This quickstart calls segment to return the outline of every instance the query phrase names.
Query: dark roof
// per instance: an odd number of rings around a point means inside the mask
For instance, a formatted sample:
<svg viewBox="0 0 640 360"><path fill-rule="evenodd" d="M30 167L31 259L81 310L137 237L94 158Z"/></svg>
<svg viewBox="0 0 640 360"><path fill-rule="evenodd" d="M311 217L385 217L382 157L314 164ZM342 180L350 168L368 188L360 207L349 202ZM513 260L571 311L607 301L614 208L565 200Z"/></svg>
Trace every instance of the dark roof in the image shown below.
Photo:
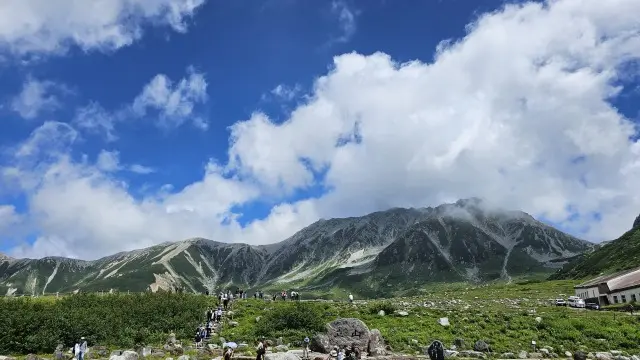
<svg viewBox="0 0 640 360"><path fill-rule="evenodd" d="M607 284L612 291L623 288L632 287L635 285L640 285L640 268L633 269L622 271L614 274L598 276L597 278L587 281L575 286L576 289L581 289L598 286L598 285L611 282L613 283ZM635 272L639 273L635 276L624 276L626 275L630 275Z"/></svg>

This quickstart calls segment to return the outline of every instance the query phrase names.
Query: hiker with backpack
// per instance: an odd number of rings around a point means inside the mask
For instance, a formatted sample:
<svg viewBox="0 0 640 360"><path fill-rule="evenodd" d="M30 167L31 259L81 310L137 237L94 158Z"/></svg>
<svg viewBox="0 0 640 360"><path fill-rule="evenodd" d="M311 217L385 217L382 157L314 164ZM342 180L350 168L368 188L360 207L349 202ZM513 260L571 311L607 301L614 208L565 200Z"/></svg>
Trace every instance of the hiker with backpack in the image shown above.
<svg viewBox="0 0 640 360"><path fill-rule="evenodd" d="M432 344L428 347L427 351L428 357L429 355L430 360L444 360L444 346L442 342L438 340L436 340L432 342Z"/></svg>
<svg viewBox="0 0 640 360"><path fill-rule="evenodd" d="M307 337L305 337L303 343L303 359L308 359L309 357L309 349L310 339Z"/></svg>
<svg viewBox="0 0 640 360"><path fill-rule="evenodd" d="M264 341L265 340L260 340L256 349L257 355L256 360L264 360L264 357L266 353L267 345Z"/></svg>

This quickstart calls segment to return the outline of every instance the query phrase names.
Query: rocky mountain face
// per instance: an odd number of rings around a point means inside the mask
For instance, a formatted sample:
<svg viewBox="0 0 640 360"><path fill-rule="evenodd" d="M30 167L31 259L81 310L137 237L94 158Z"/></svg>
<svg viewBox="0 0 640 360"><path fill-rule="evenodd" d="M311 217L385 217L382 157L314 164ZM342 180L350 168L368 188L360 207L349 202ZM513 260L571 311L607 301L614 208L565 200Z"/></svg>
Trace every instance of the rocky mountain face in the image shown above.
<svg viewBox="0 0 640 360"><path fill-rule="evenodd" d="M640 215L637 216L632 226L632 228L636 228L640 227Z"/></svg>
<svg viewBox="0 0 640 360"><path fill-rule="evenodd" d="M432 208L408 209L396 208L360 217L320 220L279 243L263 246L224 243L198 238L117 254L93 261L86 261L62 258L18 259L0 256L0 294L34 294L81 291L140 291L181 288L194 292L239 286L246 289L292 289L313 290L337 287L363 291L373 290L384 291L388 286L405 287L437 281L481 281L546 271L563 265L565 259L574 257L592 248L592 244L570 236L537 221L526 213L492 208L479 199L468 199Z"/></svg>

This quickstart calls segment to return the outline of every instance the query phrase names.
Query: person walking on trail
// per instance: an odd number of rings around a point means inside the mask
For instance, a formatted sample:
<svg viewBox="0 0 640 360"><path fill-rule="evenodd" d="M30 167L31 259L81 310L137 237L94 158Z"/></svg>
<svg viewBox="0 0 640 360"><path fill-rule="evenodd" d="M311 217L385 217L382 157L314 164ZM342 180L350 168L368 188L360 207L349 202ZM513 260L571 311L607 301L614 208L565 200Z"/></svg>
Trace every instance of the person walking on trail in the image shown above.
<svg viewBox="0 0 640 360"><path fill-rule="evenodd" d="M344 348L340 348L338 351L337 360L345 360L345 352Z"/></svg>
<svg viewBox="0 0 640 360"><path fill-rule="evenodd" d="M80 353L80 341L76 342L73 348L74 359L79 359Z"/></svg>
<svg viewBox="0 0 640 360"><path fill-rule="evenodd" d="M309 359L309 349L310 339L307 337L305 337L303 343L303 359Z"/></svg>
<svg viewBox="0 0 640 360"><path fill-rule="evenodd" d="M349 301L349 303L353 303L354 298L352 294L350 293L348 297Z"/></svg>
<svg viewBox="0 0 640 360"><path fill-rule="evenodd" d="M84 357L87 351L88 345L87 347L87 342L85 339L85 337L81 337L79 348L79 353L78 360L84 360Z"/></svg>
<svg viewBox="0 0 640 360"><path fill-rule="evenodd" d="M266 347L267 347L263 340L260 340L256 349L257 355L256 360L264 360L264 356L266 353Z"/></svg>
<svg viewBox="0 0 640 360"><path fill-rule="evenodd" d="M222 298L223 306L224 310L227 310L229 301L227 294L225 294L227 293L223 294Z"/></svg>
<svg viewBox="0 0 640 360"><path fill-rule="evenodd" d="M330 360L337 359L338 353L339 351L338 346L334 346L334 347L330 352L328 358L327 356L327 360Z"/></svg>

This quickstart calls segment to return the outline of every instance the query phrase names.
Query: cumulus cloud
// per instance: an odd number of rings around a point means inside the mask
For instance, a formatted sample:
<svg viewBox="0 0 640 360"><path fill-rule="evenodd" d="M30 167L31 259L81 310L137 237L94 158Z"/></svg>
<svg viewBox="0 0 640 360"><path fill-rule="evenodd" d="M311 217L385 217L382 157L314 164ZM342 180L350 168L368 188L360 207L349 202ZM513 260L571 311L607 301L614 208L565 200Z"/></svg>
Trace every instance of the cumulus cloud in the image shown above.
<svg viewBox="0 0 640 360"><path fill-rule="evenodd" d="M60 100L52 93L65 87L61 85L57 85L53 82L49 81L40 81L32 77L28 77L24 83L21 91L11 102L11 109L16 112L25 119L35 119L41 112L53 110L60 107Z"/></svg>
<svg viewBox="0 0 640 360"><path fill-rule="evenodd" d="M204 4L205 0L100 0L86 1L64 0L55 1L45 0L5 0L0 3L0 49L20 55L28 54L61 53L65 51L73 44L85 51L96 50L105 51L114 50L131 44L142 36L144 25L170 26L176 32L185 32L187 28L187 20L192 17L198 8Z"/></svg>
<svg viewBox="0 0 640 360"><path fill-rule="evenodd" d="M428 206L474 196L491 199L492 203L546 217L591 240L613 239L626 230L640 208L640 143L633 140L636 127L609 103L625 83L623 69L628 62L640 60L640 24L635 16L640 10L640 1L559 0L554 2L513 5L483 16L469 26L465 38L441 44L432 63L414 62L399 64L386 54L346 54L336 57L331 72L317 79L307 102L299 105L284 122L276 123L260 112L232 126L228 163L209 162L199 180L179 190L168 185L146 197L133 197L125 181L93 162L71 160L63 145L42 139L44 134L71 140L72 131L55 123L37 131L22 147L51 146L59 150L35 166L19 162L1 173L28 194L29 213L42 235L35 243L14 249L13 255L61 254L92 258L123 250L196 236L231 242L266 243L281 240L319 218L358 215L395 206ZM266 218L241 227L236 210L264 198L267 194L284 196ZM285 194L323 185L328 191L323 196L287 203ZM150 92L146 103L167 104L172 91ZM169 89L168 83L158 79L160 89ZM601 215L600 222L593 222L595 212Z"/></svg>
<svg viewBox="0 0 640 360"><path fill-rule="evenodd" d="M149 109L156 110L159 114L159 125L169 128L174 128L180 126L186 121L191 120L196 127L206 130L208 125L205 121L194 113L194 109L197 104L206 102L207 98L207 83L204 77L204 74L196 72L193 68L188 68L188 77L181 79L178 83L174 84L166 75L162 74L156 75L144 88L141 94L136 97L132 105L133 112L140 117L144 117Z"/></svg>

